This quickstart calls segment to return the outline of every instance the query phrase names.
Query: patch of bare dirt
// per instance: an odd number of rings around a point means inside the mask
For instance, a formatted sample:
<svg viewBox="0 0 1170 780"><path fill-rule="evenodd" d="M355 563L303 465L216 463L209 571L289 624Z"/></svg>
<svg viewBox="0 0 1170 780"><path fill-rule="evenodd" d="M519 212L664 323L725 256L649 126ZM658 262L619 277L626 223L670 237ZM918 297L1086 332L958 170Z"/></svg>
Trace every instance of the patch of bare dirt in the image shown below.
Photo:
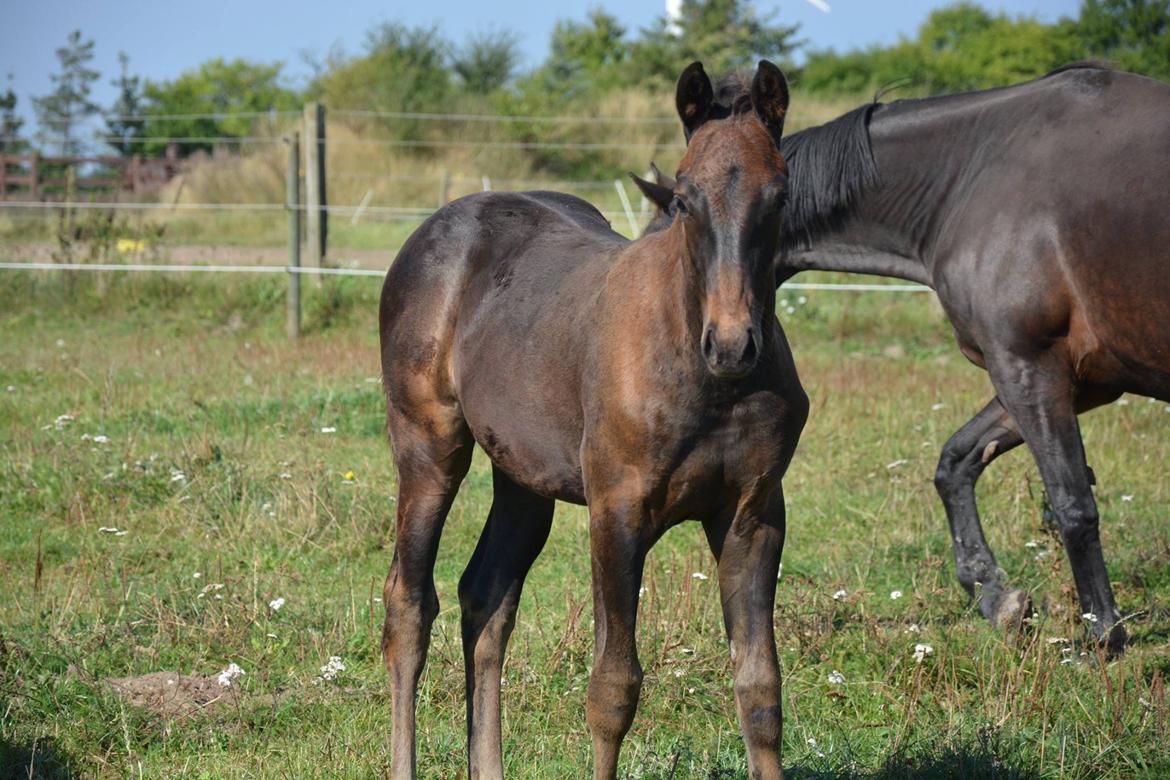
<svg viewBox="0 0 1170 780"><path fill-rule="evenodd" d="M238 686L221 686L216 675L183 675L173 672L156 672L142 676L119 678L109 678L103 681L130 704L158 714L169 719L185 718L225 707L233 707L239 704L242 695Z"/></svg>

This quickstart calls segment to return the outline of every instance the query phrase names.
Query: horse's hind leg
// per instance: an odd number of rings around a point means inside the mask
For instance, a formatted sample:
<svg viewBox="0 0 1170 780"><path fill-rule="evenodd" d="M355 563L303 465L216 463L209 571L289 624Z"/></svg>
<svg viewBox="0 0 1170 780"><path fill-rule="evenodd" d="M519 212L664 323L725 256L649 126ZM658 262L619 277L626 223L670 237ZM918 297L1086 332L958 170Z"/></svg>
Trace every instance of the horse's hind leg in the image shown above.
<svg viewBox="0 0 1170 780"><path fill-rule="evenodd" d="M426 661L431 626L440 608L432 575L442 526L471 460L473 440L464 420L449 405L421 404L407 415L392 406L389 425L398 472L398 497L394 556L384 588L385 618L382 641L382 651L391 681L393 717L391 776L396 780L415 777L415 700L418 681Z"/></svg>
<svg viewBox="0 0 1170 780"><path fill-rule="evenodd" d="M1123 650L1126 634L1118 622L1120 617L1105 567L1099 533L1099 514L1091 488L1091 478L1077 421L1071 369L1063 359L1048 353L1032 358L1023 358L1007 354L1001 355L988 368L1002 403L1015 420L1036 461L1058 524L1076 584L1081 608L1093 625L1093 633L1102 639L1111 654Z"/></svg>
<svg viewBox="0 0 1170 780"><path fill-rule="evenodd" d="M1023 442L1014 422L997 398L993 398L986 406L951 437L942 450L935 477L935 486L944 505L950 527L958 578L966 591L973 597L977 597L982 614L996 626L1017 625L1028 614L1030 601L1021 590L1005 590L1004 575L985 539L978 512L975 490L976 482L988 463Z"/></svg>
<svg viewBox="0 0 1170 780"><path fill-rule="evenodd" d="M500 707L501 673L506 646L514 625L517 607L526 575L545 544L551 527L554 502L522 488L497 468L493 472L494 497L487 523L458 588L462 610L462 634L466 677L469 778L502 778Z"/></svg>
<svg viewBox="0 0 1170 780"><path fill-rule="evenodd" d="M717 560L724 621L730 644L734 673L734 689L738 716L749 759L749 776L754 780L782 777L780 753L782 719L781 706L781 684L774 633L773 612L778 573L785 532L785 512L782 492L777 488L761 508L740 508L735 516L704 522L704 531Z"/></svg>

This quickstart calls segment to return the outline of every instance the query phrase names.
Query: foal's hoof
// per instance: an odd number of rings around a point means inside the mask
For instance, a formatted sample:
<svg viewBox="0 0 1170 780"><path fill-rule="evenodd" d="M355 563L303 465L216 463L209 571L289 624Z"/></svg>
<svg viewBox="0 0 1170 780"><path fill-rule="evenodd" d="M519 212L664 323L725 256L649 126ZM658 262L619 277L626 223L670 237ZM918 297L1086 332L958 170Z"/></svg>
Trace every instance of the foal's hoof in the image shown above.
<svg viewBox="0 0 1170 780"><path fill-rule="evenodd" d="M993 625L997 628L1008 630L1019 630L1023 625L1025 619L1030 618L1033 613L1033 606L1031 598L1025 591L1017 589L1002 593L991 603L985 613Z"/></svg>

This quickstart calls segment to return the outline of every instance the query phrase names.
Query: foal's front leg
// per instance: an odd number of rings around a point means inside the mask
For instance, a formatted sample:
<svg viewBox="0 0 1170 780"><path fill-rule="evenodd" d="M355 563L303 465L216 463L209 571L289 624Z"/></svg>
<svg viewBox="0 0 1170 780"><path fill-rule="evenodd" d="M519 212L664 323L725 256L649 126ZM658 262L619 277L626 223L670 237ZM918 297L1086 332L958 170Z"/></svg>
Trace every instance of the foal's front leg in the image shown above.
<svg viewBox="0 0 1170 780"><path fill-rule="evenodd" d="M590 498L590 536L594 606L595 647L593 668L588 688L587 717L593 740L594 780L616 779L618 757L622 741L633 721L644 675L637 656L635 633L638 598L646 554L653 540L647 537L644 515L637 500L614 502Z"/></svg>
<svg viewBox="0 0 1170 780"><path fill-rule="evenodd" d="M780 675L774 634L773 613L778 573L785 532L785 512L782 492L778 486L760 507L746 506L743 501L733 514L704 523L704 530L717 561L722 607L734 670L734 687L738 718L748 754L749 777L755 780L779 779L783 777L780 753L782 723Z"/></svg>

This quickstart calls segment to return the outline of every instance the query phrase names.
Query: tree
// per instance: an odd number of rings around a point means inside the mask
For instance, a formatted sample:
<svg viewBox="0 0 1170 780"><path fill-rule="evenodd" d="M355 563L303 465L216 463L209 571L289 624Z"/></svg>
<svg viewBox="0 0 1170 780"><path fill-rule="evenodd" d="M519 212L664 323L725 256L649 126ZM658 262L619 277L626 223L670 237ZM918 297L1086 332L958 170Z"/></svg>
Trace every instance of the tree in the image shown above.
<svg viewBox="0 0 1170 780"><path fill-rule="evenodd" d="M799 44L795 37L800 26L774 23L775 14L759 16L749 0L683 0L678 16L674 18L660 17L651 28L644 30L632 48L632 71L639 80L664 84L673 82L682 66L692 60L702 60L708 73L720 75L754 67L758 59L765 58L787 65L791 54Z"/></svg>
<svg viewBox="0 0 1170 780"><path fill-rule="evenodd" d="M129 59L127 53L119 52L120 75L112 83L118 90L118 97L106 115L107 141L121 156L129 156L141 151L140 139L144 136L145 120L141 115L143 98L140 76L129 76Z"/></svg>
<svg viewBox="0 0 1170 780"><path fill-rule="evenodd" d="M1063 64L1084 57L1071 21L1062 20L1054 24L1046 24L1029 17L1013 18L1003 14L993 14L975 3L959 2L936 9L925 20L914 39L901 41L891 47L878 47L839 54L831 52L810 52L799 77L800 86L810 91L849 93L873 90L895 82L906 81L913 91L921 93L955 92L1006 85L1042 75Z"/></svg>
<svg viewBox="0 0 1170 780"><path fill-rule="evenodd" d="M510 31L484 33L472 36L452 58L452 68L467 92L483 95L496 91L506 85L514 75L520 59L517 37Z"/></svg>
<svg viewBox="0 0 1170 780"><path fill-rule="evenodd" d="M82 144L77 135L78 127L100 110L98 105L89 98L93 83L99 78L100 74L88 66L93 58L94 40L83 40L79 29L69 33L66 46L57 49L56 54L60 67L60 72L50 76L56 88L48 95L33 98L33 104L41 129L40 136L45 143L57 145L62 155L72 155L80 152Z"/></svg>
<svg viewBox="0 0 1170 780"><path fill-rule="evenodd" d="M8 74L8 86L6 90L0 97L0 154L20 154L27 148L27 142L19 136L25 120L16 113L17 96L12 87L13 74Z"/></svg>
<svg viewBox="0 0 1170 780"><path fill-rule="evenodd" d="M185 140L179 143L181 153L186 154L199 149L210 150L214 144L253 134L260 113L296 109L299 103L298 95L282 83L280 63L255 63L240 59L228 61L216 57L170 81L160 82L146 81L143 90L146 122L142 132L148 137L202 139L208 140ZM164 150L167 142L152 141L142 144L146 152L156 154Z"/></svg>
<svg viewBox="0 0 1170 780"><path fill-rule="evenodd" d="M1077 25L1077 31L1090 55L1113 60L1126 69L1152 76L1170 80L1170 0L1084 0Z"/></svg>
<svg viewBox="0 0 1170 780"><path fill-rule="evenodd" d="M334 53L323 74L313 85L310 90L335 108L396 111L418 111L439 106L451 86L445 59L450 46L439 34L436 27L411 28L399 23L385 23L367 33L364 56L348 57Z"/></svg>

